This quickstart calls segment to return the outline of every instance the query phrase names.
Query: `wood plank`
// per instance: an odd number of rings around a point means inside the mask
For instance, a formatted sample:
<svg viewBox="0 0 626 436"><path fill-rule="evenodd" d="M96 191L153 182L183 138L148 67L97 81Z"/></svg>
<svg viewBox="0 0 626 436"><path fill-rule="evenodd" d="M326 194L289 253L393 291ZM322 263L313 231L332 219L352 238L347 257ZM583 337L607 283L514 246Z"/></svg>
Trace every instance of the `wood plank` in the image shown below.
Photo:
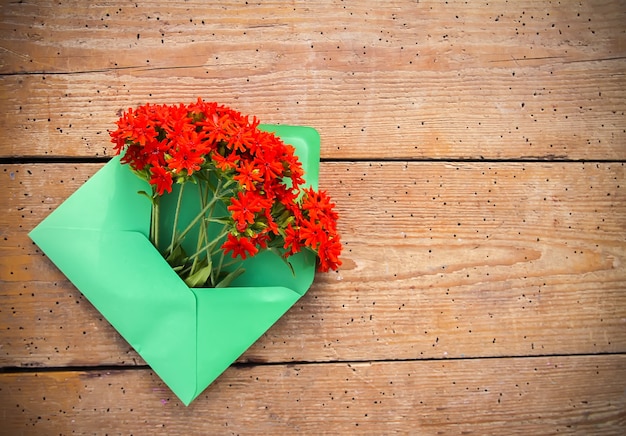
<svg viewBox="0 0 626 436"><path fill-rule="evenodd" d="M109 370L0 374L0 412L3 418L3 431L12 434L51 434L88 433L104 430L109 434L317 434L321 433L348 434L363 432L367 434L549 434L620 435L626 425L626 355L486 359L324 364L267 365L232 367L188 407L184 407L150 370Z"/></svg>
<svg viewBox="0 0 626 436"><path fill-rule="evenodd" d="M52 5L11 3L1 10L0 31L5 36L0 54L0 103L6 114L0 118L0 156L103 156L112 153L105 131L113 127L119 111L147 101L169 103L193 101L199 96L226 104L261 118L264 122L315 126L322 133L324 158L435 158L626 159L626 123L623 103L626 99L626 35L621 24L626 21L626 3L596 0L577 5L494 1L479 6L452 2L449 6L431 2L327 2L308 4L220 2L220 6L184 2L159 8L152 4L128 7L106 2L88 8L79 1Z"/></svg>
<svg viewBox="0 0 626 436"><path fill-rule="evenodd" d="M56 2L6 2L0 8L0 130L0 336L0 434L107 433L150 434L349 433L622 434L626 425L626 115L626 0L591 0L578 3L495 0L479 4L459 1L232 1L138 2L65 0ZM123 109L148 101L171 103L191 101L200 96L225 103L270 123L313 125L322 135L321 184L337 201L345 250L344 265L337 273L318 275L311 291L190 406L186 409L132 349L26 236L28 232L102 165L65 163L29 164L27 159L111 156L107 132Z"/></svg>
<svg viewBox="0 0 626 436"><path fill-rule="evenodd" d="M341 216L340 229L345 245L344 264L338 273L317 276L312 290L246 353L240 361L268 362L403 359L480 356L510 356L621 352L626 351L626 169L624 164L576 163L322 163L320 182L336 201ZM101 166L96 164L27 164L0 166L0 203L6 212L0 215L0 270L3 346L0 356L0 366L133 365L142 361L27 238L27 233Z"/></svg>
<svg viewBox="0 0 626 436"><path fill-rule="evenodd" d="M489 62L510 67L523 63L542 64L546 58L573 61L586 61L613 58L625 55L623 23L626 16L626 3L622 1L593 0L577 4L548 4L527 0L511 3L505 0L498 0L476 5L454 0L445 5L435 1L394 1L383 4L370 1L356 1L349 4L339 0L323 0L315 3L296 1L287 4L278 0L248 3L230 0L212 4L200 0L160 4L149 3L125 4L113 0L88 5L78 0L53 3L9 3L1 10L0 25L3 41L1 73L57 73L147 67L155 68L222 64L222 77L230 77L253 68L263 71L272 63L275 70L321 66L350 66L352 71L412 69L411 64L432 70L462 69L468 66Z"/></svg>
<svg viewBox="0 0 626 436"><path fill-rule="evenodd" d="M430 158L447 159L451 158L594 159L626 159L626 124L622 102L626 100L624 77L616 72L625 68L625 63L601 63L584 67L576 64L541 71L531 68L512 76L510 71L481 70L460 76L455 72L416 73L378 72L342 76L331 81L308 71L289 74L292 79L286 81L284 72L272 73L248 83L245 77L206 82L207 71L202 68L125 73L99 73L38 77L0 77L0 90L7 113L0 126L7 132L0 141L1 156L104 156L113 153L106 129L112 129L120 111L146 102L165 103L190 102L201 96L258 116L263 122L314 126L322 136L322 155L326 158ZM166 89L159 89L155 83L166 83Z"/></svg>

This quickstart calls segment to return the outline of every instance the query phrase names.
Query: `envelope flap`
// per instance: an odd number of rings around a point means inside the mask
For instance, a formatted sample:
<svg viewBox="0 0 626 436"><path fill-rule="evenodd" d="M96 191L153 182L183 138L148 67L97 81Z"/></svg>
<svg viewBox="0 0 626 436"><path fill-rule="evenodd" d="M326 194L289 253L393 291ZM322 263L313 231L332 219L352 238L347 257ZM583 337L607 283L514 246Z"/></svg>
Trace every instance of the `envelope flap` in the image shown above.
<svg viewBox="0 0 626 436"><path fill-rule="evenodd" d="M139 231L147 236L150 224L149 219L151 207L149 199L138 195L137 191L150 191L148 183L136 176L127 165L120 165L118 155L97 172L54 211L44 221L46 227L78 228L104 230L126 230Z"/></svg>
<svg viewBox="0 0 626 436"><path fill-rule="evenodd" d="M181 399L192 398L195 391L196 353L196 302L195 297L142 233L127 231L100 231L88 229L71 229L51 227L45 223L33 231L31 237L67 277L170 387Z"/></svg>
<svg viewBox="0 0 626 436"><path fill-rule="evenodd" d="M238 287L236 288L200 288L192 289L197 299L198 316L197 353L198 362L197 393L201 392L275 323L300 297L299 293L284 287Z"/></svg>

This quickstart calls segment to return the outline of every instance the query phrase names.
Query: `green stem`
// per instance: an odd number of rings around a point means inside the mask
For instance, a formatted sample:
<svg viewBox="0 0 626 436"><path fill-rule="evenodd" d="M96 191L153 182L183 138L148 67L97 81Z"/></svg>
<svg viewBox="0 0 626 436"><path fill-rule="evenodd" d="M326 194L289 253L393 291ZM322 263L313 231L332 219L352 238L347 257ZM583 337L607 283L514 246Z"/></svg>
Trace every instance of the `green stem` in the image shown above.
<svg viewBox="0 0 626 436"><path fill-rule="evenodd" d="M209 236L209 226L214 215L214 206L219 201L226 202L229 197L235 193L235 189L231 187L236 181L217 177L217 182L214 186L210 180L210 173L196 179L201 210L182 232L178 232L178 220L180 211L182 207L182 202L184 183L180 185L174 219L174 225L172 231L172 238L166 252L171 253L180 246L188 233L202 220L199 225L196 252L186 258L186 262L191 262L182 270L178 272L181 277L188 277L196 273L203 264L201 255L206 253L207 266L212 269L208 279L213 286L217 284L221 271L224 266L224 252L216 249L216 245L227 235L229 230L225 226L214 239ZM158 220L158 205L155 201L153 212L155 218L151 232L157 242L159 237ZM219 251L221 254L217 268L212 267L213 253ZM236 262L229 262L228 265Z"/></svg>
<svg viewBox="0 0 626 436"><path fill-rule="evenodd" d="M186 235L195 225L205 214L216 202L218 199L214 198L207 204L206 204L200 212L188 226L180 234L177 239L182 240ZM168 251L173 249L173 244L170 244L170 247L168 247Z"/></svg>
<svg viewBox="0 0 626 436"><path fill-rule="evenodd" d="M199 248L198 249L195 253L188 257L189 260L195 259L199 257L203 252L207 251L210 253L215 247L218 244L219 240L228 234L228 231L223 231L218 237L214 239L210 242L209 243L207 239L207 243L203 246Z"/></svg>
<svg viewBox="0 0 626 436"><path fill-rule="evenodd" d="M154 199L152 206L152 212L151 233L151 237L154 245L158 250L159 244L159 209L160 211L159 204L159 199L158 197Z"/></svg>
<svg viewBox="0 0 626 436"><path fill-rule="evenodd" d="M151 218L150 223L149 238L152 244L155 245L154 242L154 212L154 204L152 204L151 207Z"/></svg>
<svg viewBox="0 0 626 436"><path fill-rule="evenodd" d="M209 261L212 262L212 253L218 238L215 239L209 243L209 230L210 220L213 216L215 209L214 207L209 210L207 219L203 220L203 225L205 229L204 240L206 252L206 256ZM207 185L206 193L208 197L209 187ZM213 191L214 198L217 192ZM213 276L213 270L211 275Z"/></svg>
<svg viewBox="0 0 626 436"><path fill-rule="evenodd" d="M172 235L169 247L174 248L174 242L176 239L176 232L178 224L179 213L181 205L183 194L183 192L185 184L184 183L180 185L180 186L174 218L174 222L172 231Z"/></svg>
<svg viewBox="0 0 626 436"><path fill-rule="evenodd" d="M207 237L206 234L206 223L204 219L200 223L197 242L196 248L196 252L200 251L203 244ZM197 186L200 199L200 205L203 212L201 213L204 218L205 212L206 214L205 207L207 203L208 195L207 196L208 190L208 186L203 194L202 184L201 181L198 181ZM199 261L199 256L194 256L190 274L193 275L196 271ZM206 262L210 262L210 257Z"/></svg>
<svg viewBox="0 0 626 436"><path fill-rule="evenodd" d="M219 198L222 202L229 196L234 194L233 190L228 187L233 184L235 180L227 180L226 183L222 184L222 179L219 179L218 185L215 187L214 194L214 198ZM211 276L212 286L216 286L218 280L224 265L223 261L225 255L223 250L219 250L220 257L217 266L213 268L212 274ZM213 242L213 247L210 249L213 250L219 241L223 238L229 233L228 229L224 228L220 234L215 238ZM213 217L210 215L209 219Z"/></svg>
<svg viewBox="0 0 626 436"><path fill-rule="evenodd" d="M235 265L242 262L242 260L240 259L233 259L227 262L222 264L222 268L226 268L232 265Z"/></svg>
<svg viewBox="0 0 626 436"><path fill-rule="evenodd" d="M216 285L216 281L219 276L221 272L222 267L224 258L224 251L220 249L220 258L218 264L218 265L214 270L215 274L214 275L212 283L212 287Z"/></svg>

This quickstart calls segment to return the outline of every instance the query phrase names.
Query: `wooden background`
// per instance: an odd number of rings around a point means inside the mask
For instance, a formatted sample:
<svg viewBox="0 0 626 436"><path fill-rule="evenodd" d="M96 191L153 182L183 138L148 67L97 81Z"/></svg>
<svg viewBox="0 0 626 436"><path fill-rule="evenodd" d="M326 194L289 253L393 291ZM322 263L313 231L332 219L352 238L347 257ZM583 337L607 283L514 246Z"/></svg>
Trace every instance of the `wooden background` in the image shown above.
<svg viewBox="0 0 626 436"><path fill-rule="evenodd" d="M281 433L548 434L623 434L626 430L626 11L626 1L347 1L122 1L2 1L0 8L0 321L0 434L277 434ZM341 214L340 229L346 247L341 270L318 276L310 292L193 403L185 408L142 360L27 237L27 233L112 157L108 135L121 111L138 104L191 102L200 96L258 116L263 122L314 126L322 137L321 187L332 195Z"/></svg>

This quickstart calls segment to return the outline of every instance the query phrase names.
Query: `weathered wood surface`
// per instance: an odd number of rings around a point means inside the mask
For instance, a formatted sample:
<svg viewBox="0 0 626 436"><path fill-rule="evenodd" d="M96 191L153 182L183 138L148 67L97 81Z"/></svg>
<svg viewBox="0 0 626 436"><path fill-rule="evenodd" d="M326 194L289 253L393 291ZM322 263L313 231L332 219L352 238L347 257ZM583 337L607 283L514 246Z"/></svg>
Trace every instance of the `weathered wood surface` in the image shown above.
<svg viewBox="0 0 626 436"><path fill-rule="evenodd" d="M602 0L576 2L504 1L294 1L148 2L63 0L55 2L2 2L0 9L0 342L0 434L112 433L135 434L223 434L330 433L623 434L626 427L626 167L626 1ZM200 96L257 116L264 122L314 126L322 136L321 186L333 196L341 214L340 229L345 245L344 265L337 273L318 275L312 289L187 409L27 237L29 231L103 165L88 160L112 155L107 133L122 110L145 102L172 103L193 101Z"/></svg>
<svg viewBox="0 0 626 436"><path fill-rule="evenodd" d="M558 5L532 1L470 3L425 1L349 2L327 0L316 2L197 2L157 3L109 1L90 4L81 1L5 3L0 12L3 40L0 46L0 101L4 111L0 121L0 156L100 156L112 154L106 135L121 110L140 103L194 101L198 96L227 104L261 118L264 122L315 126L324 138L322 153L325 158L511 158L626 159L624 72L626 68L626 1L593 1Z"/></svg>
<svg viewBox="0 0 626 436"><path fill-rule="evenodd" d="M267 333L242 359L262 362L396 359L626 352L626 167L622 164L540 163L394 163L323 163L319 180L336 201L341 218L340 229L345 245L344 264L338 273L318 275L312 291ZM0 193L0 203L14 206L0 218L4 239L0 241L0 270L5 280L2 306L5 342L0 357L0 363L11 366L112 365L135 365L138 357L26 236L28 231L98 169L100 165L25 164L0 166L0 180L7 189Z"/></svg>
<svg viewBox="0 0 626 436"><path fill-rule="evenodd" d="M188 408L184 407L150 370L110 370L13 374L0 374L0 394L11 397L2 410L4 423L17 434L71 434L96 429L108 434L188 434L196 429L203 434L356 434L561 434L614 435L626 425L626 357L620 356L551 357L533 358L285 365L231 367Z"/></svg>

